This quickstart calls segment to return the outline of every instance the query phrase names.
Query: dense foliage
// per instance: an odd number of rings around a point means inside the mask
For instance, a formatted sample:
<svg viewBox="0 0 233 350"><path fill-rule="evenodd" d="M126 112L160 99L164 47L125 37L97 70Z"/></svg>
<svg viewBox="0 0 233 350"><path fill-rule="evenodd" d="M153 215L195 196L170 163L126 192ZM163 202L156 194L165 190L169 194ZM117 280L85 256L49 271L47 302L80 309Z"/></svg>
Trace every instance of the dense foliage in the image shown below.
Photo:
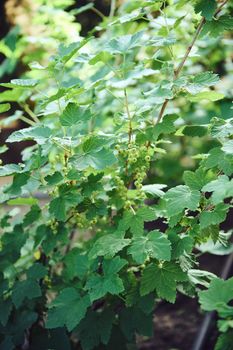
<svg viewBox="0 0 233 350"><path fill-rule="evenodd" d="M153 334L152 316L156 305L161 299L174 304L178 291L191 296L199 296L203 310L217 310L220 316L219 327L222 333L215 348L220 349L232 339L233 312L228 303L232 298L233 280L223 281L207 271L197 270L199 249L206 241L226 245L231 233L221 231L219 227L225 220L232 205L233 186L233 117L230 100L231 96L223 73L233 69L229 62L231 41L228 32L232 28L231 5L224 1L175 1L137 0L123 3L114 16L114 10L85 38L60 44L57 51L47 61L47 52L43 49L37 61L30 64L31 71L21 78L0 85L7 89L0 95L0 112L10 110L9 102L18 103L24 110L17 111L11 119L21 118L30 125L26 128L12 133L6 142L34 141L23 152L23 162L19 164L7 164L0 167L0 176L13 176L12 183L2 186L0 201L8 209L2 211L1 221L0 282L0 349L8 350L17 348L32 349L134 349L137 334L149 337ZM48 200L40 201L35 192L49 195ZM225 67L217 68L225 58ZM1 146L0 151L5 152L8 146Z"/></svg>

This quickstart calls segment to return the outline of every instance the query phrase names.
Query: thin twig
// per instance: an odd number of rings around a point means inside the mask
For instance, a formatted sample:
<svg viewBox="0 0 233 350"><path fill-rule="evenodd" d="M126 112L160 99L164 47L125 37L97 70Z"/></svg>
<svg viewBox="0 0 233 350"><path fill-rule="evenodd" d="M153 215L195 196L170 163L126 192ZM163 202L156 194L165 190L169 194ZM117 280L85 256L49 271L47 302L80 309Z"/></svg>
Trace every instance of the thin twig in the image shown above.
<svg viewBox="0 0 233 350"><path fill-rule="evenodd" d="M105 15L100 11L94 7L90 8L90 10L94 12L100 17L103 19L105 19Z"/></svg>
<svg viewBox="0 0 233 350"><path fill-rule="evenodd" d="M203 27L206 21L204 17L203 16L198 26L194 36L191 42L186 51L182 60L178 66L177 69L174 70L174 78L176 79L178 78L191 51ZM159 113L158 119L156 120L155 125L156 125L160 122L162 118L166 108L169 101L170 100L166 99L163 104ZM227 2L229 0L225 0L219 7L216 11L214 15L214 17L220 13L223 7Z"/></svg>
<svg viewBox="0 0 233 350"><path fill-rule="evenodd" d="M109 18L112 18L114 15L116 7L116 0L111 0L111 4L110 9Z"/></svg>
<svg viewBox="0 0 233 350"><path fill-rule="evenodd" d="M129 123L128 136L129 143L131 142L132 134L132 121L129 109L128 98L127 92L126 88L124 88L125 104L127 114Z"/></svg>
<svg viewBox="0 0 233 350"><path fill-rule="evenodd" d="M37 124L35 122L28 118L24 116L20 116L19 119L32 126L35 126Z"/></svg>
<svg viewBox="0 0 233 350"><path fill-rule="evenodd" d="M28 106L27 104L23 104L21 105L27 113L36 123L40 123L40 120L39 119L34 113Z"/></svg>
<svg viewBox="0 0 233 350"><path fill-rule="evenodd" d="M188 47L183 58L178 67L174 72L174 78L177 79L188 57L199 35L205 22L206 21L204 17L203 17L198 26L195 34L191 43Z"/></svg>

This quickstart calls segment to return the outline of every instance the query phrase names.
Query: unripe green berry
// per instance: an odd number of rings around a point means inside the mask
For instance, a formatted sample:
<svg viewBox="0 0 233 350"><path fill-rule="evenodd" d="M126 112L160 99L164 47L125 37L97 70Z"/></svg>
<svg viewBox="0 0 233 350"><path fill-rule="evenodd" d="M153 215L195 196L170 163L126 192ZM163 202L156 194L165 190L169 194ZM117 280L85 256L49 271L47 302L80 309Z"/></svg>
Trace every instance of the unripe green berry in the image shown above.
<svg viewBox="0 0 233 350"><path fill-rule="evenodd" d="M151 159L151 158L148 154L145 158L145 159L148 163Z"/></svg>

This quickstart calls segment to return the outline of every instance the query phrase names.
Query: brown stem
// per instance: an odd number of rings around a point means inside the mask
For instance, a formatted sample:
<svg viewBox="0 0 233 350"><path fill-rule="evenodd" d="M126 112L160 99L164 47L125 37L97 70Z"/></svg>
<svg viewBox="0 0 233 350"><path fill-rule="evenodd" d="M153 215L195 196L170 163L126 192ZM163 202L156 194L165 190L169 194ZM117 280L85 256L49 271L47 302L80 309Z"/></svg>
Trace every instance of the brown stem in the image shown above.
<svg viewBox="0 0 233 350"><path fill-rule="evenodd" d="M174 78L176 79L178 78L191 51L206 21L204 17L203 16L198 26L194 36L190 44L186 50L186 51L182 60L178 66L177 69L174 70ZM170 100L166 99L163 104L159 113L159 115L157 121L156 120L155 125L159 123L160 122L162 118L166 108L169 101ZM228 0L225 0L219 7L215 12L214 17L219 14L225 4L226 4Z"/></svg>
<svg viewBox="0 0 233 350"><path fill-rule="evenodd" d="M190 45L189 45L181 62L178 67L174 72L174 78L177 79L188 57L199 35L205 22L206 21L204 17L203 17L198 26L195 34Z"/></svg>
<svg viewBox="0 0 233 350"><path fill-rule="evenodd" d="M72 230L69 237L69 242L65 249L65 255L69 253L68 252L70 251L72 245L72 241L75 235L75 231L73 228Z"/></svg>

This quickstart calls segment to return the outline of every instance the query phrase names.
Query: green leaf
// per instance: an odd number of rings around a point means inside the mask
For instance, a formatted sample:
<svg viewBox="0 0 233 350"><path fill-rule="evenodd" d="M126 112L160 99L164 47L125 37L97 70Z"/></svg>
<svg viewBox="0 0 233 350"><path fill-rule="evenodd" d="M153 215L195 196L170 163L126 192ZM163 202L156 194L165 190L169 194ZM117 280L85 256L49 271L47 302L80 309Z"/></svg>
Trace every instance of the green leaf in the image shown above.
<svg viewBox="0 0 233 350"><path fill-rule="evenodd" d="M181 134L186 136L195 137L202 137L206 135L208 131L207 127L203 126L195 125L187 125L178 130L176 134L179 135Z"/></svg>
<svg viewBox="0 0 233 350"><path fill-rule="evenodd" d="M201 212L200 217L200 223L201 229L203 229L211 225L216 225L222 222L226 219L227 212L229 208L230 207L222 203L220 204L219 204L211 211L205 211Z"/></svg>
<svg viewBox="0 0 233 350"><path fill-rule="evenodd" d="M76 103L69 103L63 112L60 117L60 121L63 126L72 126L76 124L81 123L87 122L91 118L91 114L89 110L86 108L78 106Z"/></svg>
<svg viewBox="0 0 233 350"><path fill-rule="evenodd" d="M211 135L215 138L219 138L220 140L224 139L222 140L226 139L232 135L233 135L233 119L226 120L214 118L212 121L211 128Z"/></svg>
<svg viewBox="0 0 233 350"><path fill-rule="evenodd" d="M26 198L22 197L17 197L19 198L12 199L7 202L8 205L18 206L19 205L31 205L29 206L33 205L38 204L38 199L36 198L30 197Z"/></svg>
<svg viewBox="0 0 233 350"><path fill-rule="evenodd" d="M110 338L113 322L115 317L114 312L110 309L104 309L101 313L95 312L91 310L87 313L86 317L81 321L77 329L78 335L81 342L82 348L84 350L90 350L95 348L101 343L106 345Z"/></svg>
<svg viewBox="0 0 233 350"><path fill-rule="evenodd" d="M233 155L233 140L228 140L230 141L224 142L224 143L221 149L222 149L224 153L231 155Z"/></svg>
<svg viewBox="0 0 233 350"><path fill-rule="evenodd" d="M106 144L111 143L111 141L105 138L99 137L90 137L83 143L82 148L77 155L72 158L74 162L75 166L78 170L83 170L89 167L91 167L97 170L101 170L107 167L112 165L116 162L116 158L112 150L106 148Z"/></svg>
<svg viewBox="0 0 233 350"><path fill-rule="evenodd" d="M214 348L214 350L231 350L232 346L233 332L233 330L231 330L227 332L222 334L218 337L217 342Z"/></svg>
<svg viewBox="0 0 233 350"><path fill-rule="evenodd" d="M89 253L89 258L94 259L99 256L105 256L108 258L112 257L115 255L125 247L129 245L131 241L130 239L125 239L117 236L113 234L108 234L104 236L99 238L94 244Z"/></svg>
<svg viewBox="0 0 233 350"><path fill-rule="evenodd" d="M89 166L97 170L102 170L109 166L113 165L116 161L116 159L112 151L103 148L99 151L95 152L92 152L84 154L78 158L76 163L78 171L79 170L83 170L89 167Z"/></svg>
<svg viewBox="0 0 233 350"><path fill-rule="evenodd" d="M19 165L15 164L7 164L3 166L0 166L0 174L1 178L3 176L7 176L12 175L16 173L19 173L23 171L21 167Z"/></svg>
<svg viewBox="0 0 233 350"><path fill-rule="evenodd" d="M217 37L221 35L225 30L231 30L233 27L233 22L232 17L225 15L217 19L213 19L210 21L206 22L202 30L202 35L206 35L209 34L209 36L213 37Z"/></svg>
<svg viewBox="0 0 233 350"><path fill-rule="evenodd" d="M64 288L61 292L56 298L49 306L48 318L46 324L46 328L56 328L66 326L68 331L72 331L80 322L86 315L87 309L90 305L90 300L88 295L81 296L75 288L69 287L71 288Z"/></svg>
<svg viewBox="0 0 233 350"><path fill-rule="evenodd" d="M12 90L7 90L1 93L0 96L0 103L3 102L16 102L24 100L24 97L22 95L22 89L14 89Z"/></svg>
<svg viewBox="0 0 233 350"><path fill-rule="evenodd" d="M51 135L51 129L45 126L44 127L40 126L36 126L34 127L30 127L16 131L11 134L6 141L7 142L11 143L15 142L19 142L29 140L33 140L37 142L40 145L47 143Z"/></svg>
<svg viewBox="0 0 233 350"><path fill-rule="evenodd" d="M11 83L1 83L0 86L2 86L10 88L30 88L34 87L38 84L38 80L34 79L14 79L9 82Z"/></svg>
<svg viewBox="0 0 233 350"><path fill-rule="evenodd" d="M145 336L150 337L153 335L153 326L152 317L153 317L152 313L148 314L144 313L140 308L134 307L130 307L132 308L123 308L121 309L119 317L120 327L125 336L128 340L132 342L135 338L135 334L140 334Z"/></svg>
<svg viewBox="0 0 233 350"><path fill-rule="evenodd" d="M217 180L214 180L206 184L202 189L202 191L207 192L213 192L212 196L211 197L211 202L216 205L216 204L220 203L225 199L233 196L233 180L229 180L229 178L225 175L220 175Z"/></svg>
<svg viewBox="0 0 233 350"><path fill-rule="evenodd" d="M211 149L209 153L208 157L204 163L204 166L208 169L216 167L227 175L231 175L233 172L233 157L232 159L231 155L227 155L218 147L214 147L216 148Z"/></svg>
<svg viewBox="0 0 233 350"><path fill-rule="evenodd" d="M200 102L200 100L216 101L223 99L225 96L224 94L216 92L217 91L205 91L198 93L195 95L187 95L188 100L192 102Z"/></svg>
<svg viewBox="0 0 233 350"><path fill-rule="evenodd" d="M54 174L46 176L45 179L45 180L50 186L55 185L63 181L64 180L64 176L60 172L56 171Z"/></svg>
<svg viewBox="0 0 233 350"><path fill-rule="evenodd" d="M213 225L211 224L207 226L206 227L201 229L201 233L200 234L202 243L203 241L205 242L209 239L211 239L212 240L214 244L218 241L220 236L219 225Z"/></svg>
<svg viewBox="0 0 233 350"><path fill-rule="evenodd" d="M23 224L26 228L26 226L30 225L39 219L41 214L41 208L36 204L35 204L31 207L30 211L25 215L23 222Z"/></svg>
<svg viewBox="0 0 233 350"><path fill-rule="evenodd" d="M38 280L42 278L47 274L47 270L45 266L44 266L40 263L36 263L30 267L27 272L27 275L29 279L34 280Z"/></svg>
<svg viewBox="0 0 233 350"><path fill-rule="evenodd" d="M82 202L83 198L81 194L77 191L77 189L71 186L71 187L65 185L61 185L59 189L59 197L53 199L49 204L49 211L57 220L64 221L66 220L66 213L70 207L75 207Z"/></svg>
<svg viewBox="0 0 233 350"><path fill-rule="evenodd" d="M154 258L160 260L170 261L171 255L171 246L170 241L166 238L164 234L156 230L152 231L145 236L139 237L134 238L128 250L128 254L131 254L133 258L138 264L143 264L147 259Z"/></svg>
<svg viewBox="0 0 233 350"><path fill-rule="evenodd" d="M7 152L9 148L5 145L1 146L0 147L0 154L2 154L6 152L6 150Z"/></svg>
<svg viewBox="0 0 233 350"><path fill-rule="evenodd" d="M4 103L6 104L0 104L0 113L7 112L11 107L12 106L8 103Z"/></svg>
<svg viewBox="0 0 233 350"><path fill-rule="evenodd" d="M113 38L108 44L106 47L106 50L113 54L118 54L116 53L123 54L123 55L127 53L131 50L140 46L141 44L141 40L144 33L143 31L140 31L132 35L129 35L131 34L121 36L117 38Z"/></svg>
<svg viewBox="0 0 233 350"><path fill-rule="evenodd" d="M148 185L144 185L142 188L142 189L145 193L149 194L154 197L154 196L159 197L163 197L164 193L162 190L163 189L167 187L167 185L161 184L152 184Z"/></svg>
<svg viewBox="0 0 233 350"><path fill-rule="evenodd" d="M59 197L52 200L49 205L49 211L57 220L64 221L66 220L66 202L64 198L61 198Z"/></svg>
<svg viewBox="0 0 233 350"><path fill-rule="evenodd" d="M171 46L175 44L177 40L176 39L176 38L172 36L168 36L166 37L155 37L150 40L148 44L148 46L157 47L162 47Z"/></svg>
<svg viewBox="0 0 233 350"><path fill-rule="evenodd" d="M161 134L169 134L173 133L176 129L174 122L178 119L178 115L165 115L163 118L163 120L153 128L153 138L155 142Z"/></svg>
<svg viewBox="0 0 233 350"><path fill-rule="evenodd" d="M130 212L125 212L123 218L120 222L119 227L119 231L125 231L129 229L136 236L141 236L143 235L144 227L144 222L153 221L156 217L155 212L152 208L148 207L142 207L141 209L140 207L136 213Z"/></svg>
<svg viewBox="0 0 233 350"><path fill-rule="evenodd" d="M106 63L111 60L113 56L108 52L106 51L102 51L100 52L93 57L89 62L89 64L94 65L99 62Z"/></svg>
<svg viewBox="0 0 233 350"><path fill-rule="evenodd" d="M212 178L212 174L209 174L201 168L200 168L195 171L196 172L189 171L185 171L183 177L184 181L187 186L193 190L201 190Z"/></svg>
<svg viewBox="0 0 233 350"><path fill-rule="evenodd" d="M225 281L219 278L216 278L212 280L209 286L208 290L203 291L199 292L199 301L203 310L207 311L211 311L215 310L221 313L222 309L227 303L233 299L233 277Z"/></svg>
<svg viewBox="0 0 233 350"><path fill-rule="evenodd" d="M12 298L14 305L18 308L20 307L25 299L29 299L30 300L41 296L41 290L39 284L35 281L31 279L26 279L28 280L20 281L16 282L13 289L12 294Z"/></svg>
<svg viewBox="0 0 233 350"><path fill-rule="evenodd" d="M11 185L5 190L5 193L8 193L12 195L20 195L22 192L23 186L27 184L30 178L30 176L29 172L25 173L18 173L14 175L13 181Z"/></svg>
<svg viewBox="0 0 233 350"><path fill-rule="evenodd" d="M219 77L218 75L213 73L214 72L207 71L206 72L202 72L198 74L195 75L192 81L193 84L195 84L208 87L211 86L212 86L219 82Z"/></svg>
<svg viewBox="0 0 233 350"><path fill-rule="evenodd" d="M215 12L217 7L217 2L214 0L199 0L195 6L195 12L197 13L201 12L201 15L206 18L206 20L210 21L214 15Z"/></svg>
<svg viewBox="0 0 233 350"><path fill-rule="evenodd" d="M58 55L61 60L63 64L65 64L89 41L93 38L89 37L78 42L74 42L68 45L63 44L63 43L59 46L58 51Z"/></svg>
<svg viewBox="0 0 233 350"><path fill-rule="evenodd" d="M79 249L77 248L73 248L65 257L64 262L66 267L65 272L69 279L73 279L73 278L77 277L82 280L87 273L89 268L89 264L87 255L81 255Z"/></svg>
<svg viewBox="0 0 233 350"><path fill-rule="evenodd" d="M191 253L191 252L193 248L194 242L192 238L188 236L182 236L173 231L172 231L168 233L168 238L171 243L171 253L172 251L171 257L172 259L176 259L183 255L183 254L187 253L187 254Z"/></svg>
<svg viewBox="0 0 233 350"><path fill-rule="evenodd" d="M167 88L159 85L160 86L157 86L148 92L144 93L144 94L146 97L149 96L152 98L153 97L157 105L158 104L162 104L167 99L172 99L173 97L173 92L171 88Z"/></svg>
<svg viewBox="0 0 233 350"><path fill-rule="evenodd" d="M8 300L0 300L0 323L4 326L6 325L11 313L13 307L12 303L10 299L6 299Z"/></svg>
<svg viewBox="0 0 233 350"><path fill-rule="evenodd" d="M187 274L182 271L179 265L172 262L166 262L160 265L151 264L146 267L144 271L141 279L141 283L140 292L142 296L147 294L155 290L159 297L164 299L174 304L176 297L176 286L177 282L187 281Z"/></svg>
<svg viewBox="0 0 233 350"><path fill-rule="evenodd" d="M195 211L198 207L200 199L200 192L196 190L191 189L187 186L180 185L173 188L168 191L163 198L166 200L167 212L169 216L173 216L178 214L182 212L186 208Z"/></svg>
<svg viewBox="0 0 233 350"><path fill-rule="evenodd" d="M103 265L103 276L96 274L89 277L85 286L85 289L89 291L90 298L92 302L103 297L108 293L115 295L119 294L124 291L124 286L122 280L119 278L118 273L128 262L118 256L110 260L104 260Z"/></svg>

